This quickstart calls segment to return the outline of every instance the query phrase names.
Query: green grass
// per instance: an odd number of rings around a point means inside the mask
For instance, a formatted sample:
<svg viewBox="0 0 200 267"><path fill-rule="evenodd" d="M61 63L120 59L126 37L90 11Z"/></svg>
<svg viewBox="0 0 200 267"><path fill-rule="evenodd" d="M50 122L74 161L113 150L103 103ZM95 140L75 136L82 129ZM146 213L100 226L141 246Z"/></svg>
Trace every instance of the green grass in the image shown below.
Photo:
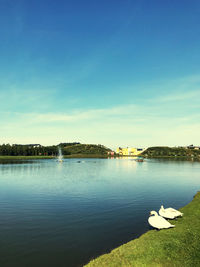
<svg viewBox="0 0 200 267"><path fill-rule="evenodd" d="M93 267L97 266L102 267L113 267L152 266L154 267L159 266L187 266L189 267L200 266L200 192L198 192L189 204L180 210L184 213L184 217L171 221L169 221L177 227L159 231L155 230L151 230L144 234L140 237L121 246L115 249L108 254L102 255L85 266L89 267Z"/></svg>
<svg viewBox="0 0 200 267"><path fill-rule="evenodd" d="M65 155L64 158L108 158L108 157L107 153L106 155L98 154L73 154L69 155Z"/></svg>

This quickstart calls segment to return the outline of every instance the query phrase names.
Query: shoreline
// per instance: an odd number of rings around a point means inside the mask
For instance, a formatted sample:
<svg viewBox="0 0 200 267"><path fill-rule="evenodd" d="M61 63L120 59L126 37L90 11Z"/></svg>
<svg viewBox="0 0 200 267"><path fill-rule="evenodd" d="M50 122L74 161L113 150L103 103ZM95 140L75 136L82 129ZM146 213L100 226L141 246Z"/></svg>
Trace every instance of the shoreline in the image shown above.
<svg viewBox="0 0 200 267"><path fill-rule="evenodd" d="M115 158L122 159L122 158L126 159L130 158L134 158L136 156L113 156L111 157L107 155L91 154L74 154L70 155L63 155L64 160L65 159L72 158L94 158L111 159ZM11 160L27 160L46 159L57 159L57 156L0 156L0 161ZM200 160L199 158L195 158L180 156L175 157L167 156L163 156L145 157L143 156L144 159L164 159L185 161L200 162Z"/></svg>
<svg viewBox="0 0 200 267"><path fill-rule="evenodd" d="M59 157L55 156L0 156L0 160L19 160L23 159L21 160L38 159L56 159ZM66 158L108 158L106 154L105 156L103 155L94 155L90 154L86 155L80 154L81 155L77 154L76 154L74 155L65 155L63 156L64 160Z"/></svg>
<svg viewBox="0 0 200 267"><path fill-rule="evenodd" d="M176 226L174 228L166 229L158 231L154 229L150 230L138 237L114 249L109 253L101 255L95 259L93 259L84 266L87 267L115 267L154 266L200 266L200 246L199 242L200 238L200 192L198 191L190 202L179 210L184 213L183 217L172 220L169 221Z"/></svg>

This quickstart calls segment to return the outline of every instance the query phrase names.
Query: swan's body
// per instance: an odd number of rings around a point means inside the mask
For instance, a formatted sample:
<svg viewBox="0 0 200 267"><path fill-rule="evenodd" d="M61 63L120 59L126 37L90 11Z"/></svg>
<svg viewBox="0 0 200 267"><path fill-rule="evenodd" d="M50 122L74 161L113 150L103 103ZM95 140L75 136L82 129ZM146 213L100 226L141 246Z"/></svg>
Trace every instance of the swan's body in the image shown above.
<svg viewBox="0 0 200 267"><path fill-rule="evenodd" d="M163 217L159 216L157 212L156 211L152 211L151 210L150 215L154 215L155 216L150 216L148 220L149 224L153 227L159 229L165 229L173 227L175 227L175 226L171 224L166 220Z"/></svg>
<svg viewBox="0 0 200 267"><path fill-rule="evenodd" d="M164 209L164 208L162 205L159 211L159 215L165 218L172 219L177 218L175 217L184 216L182 215L184 214L179 211L175 209L171 208Z"/></svg>

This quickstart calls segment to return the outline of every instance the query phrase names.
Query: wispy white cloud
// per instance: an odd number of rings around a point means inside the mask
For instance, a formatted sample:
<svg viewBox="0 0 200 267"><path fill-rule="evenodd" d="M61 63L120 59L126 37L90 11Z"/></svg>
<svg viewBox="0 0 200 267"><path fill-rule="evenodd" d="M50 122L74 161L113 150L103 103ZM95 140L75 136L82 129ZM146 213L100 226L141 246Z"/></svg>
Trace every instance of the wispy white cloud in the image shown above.
<svg viewBox="0 0 200 267"><path fill-rule="evenodd" d="M200 123L199 124L200 114L175 115L168 115L168 111L157 113L154 111L162 108L162 102L159 107L157 102L157 107L151 106L151 107L132 105L127 105L104 109L78 110L70 114L60 114L50 113L46 114L36 113L23 114L19 113L15 114L15 119L9 121L10 114L7 122L5 126L1 125L1 134L4 134L6 140L13 140L13 135L19 142L31 142L35 141L47 144L70 140L74 141L76 140L86 142L102 143L114 147L118 145L136 145L140 144L142 146L167 144L165 145L179 145L187 143L194 143L199 141Z"/></svg>
<svg viewBox="0 0 200 267"><path fill-rule="evenodd" d="M81 109L76 108L62 112L15 112L5 111L0 113L0 121L1 137L0 142L21 143L28 143L33 142L45 144L49 144L58 143L64 141L78 141L88 143L101 143L111 147L131 145L139 146L162 145L184 145L192 143L199 144L200 126L200 105L199 100L200 92L196 86L192 91L174 90L174 94L167 94L149 99L145 99L138 104L127 104L117 105L105 108ZM196 82L197 78L191 81Z"/></svg>
<svg viewBox="0 0 200 267"><path fill-rule="evenodd" d="M178 101L182 101L186 100L186 101L190 100L194 102L195 101L200 98L200 87L199 85L199 90L197 90L181 93L176 93L176 92L173 94L160 97L156 99L157 100L161 101L162 102L167 102ZM153 100L155 101L155 99Z"/></svg>

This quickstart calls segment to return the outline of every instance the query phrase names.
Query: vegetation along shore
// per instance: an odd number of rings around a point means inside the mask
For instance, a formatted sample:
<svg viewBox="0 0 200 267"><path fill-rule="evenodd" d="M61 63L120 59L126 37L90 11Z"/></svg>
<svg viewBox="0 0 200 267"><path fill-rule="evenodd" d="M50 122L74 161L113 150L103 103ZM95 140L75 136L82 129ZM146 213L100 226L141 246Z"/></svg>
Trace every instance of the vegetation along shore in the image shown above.
<svg viewBox="0 0 200 267"><path fill-rule="evenodd" d="M26 159L28 158L33 159L50 158L54 158L58 156L58 148L60 148L64 157L106 157L111 150L111 149L108 148L102 145L87 144L83 144L76 142L72 143L61 143L57 145L47 146L43 146L39 144L26 144L28 145L12 144L14 145L6 144L0 145L0 159L6 158L4 159Z"/></svg>
<svg viewBox="0 0 200 267"><path fill-rule="evenodd" d="M90 267L117 267L148 266L154 266L152 267L161 266L200 266L200 215L200 192L198 192L190 203L179 210L184 213L184 216L173 221L175 228L157 231L158 230L150 230L137 239L131 241L115 249L109 253L101 256L96 259L92 260L85 266Z"/></svg>
<svg viewBox="0 0 200 267"><path fill-rule="evenodd" d="M26 144L28 145L12 144L14 145L6 144L0 145L0 159L39 159L54 158L58 156L58 148L60 148L65 159L66 158L82 158L86 157L90 158L99 157L106 158L107 156L122 157L130 157L118 154L107 147L103 145L99 144L98 145L92 144L82 144L78 142L71 143L61 143L57 145L47 146L43 146L39 144ZM145 158L171 158L175 159L196 160L200 160L200 147L188 146L190 147L176 147L158 146L156 147L150 147L140 154L139 155Z"/></svg>
<svg viewBox="0 0 200 267"><path fill-rule="evenodd" d="M155 147L150 147L144 151L141 155L146 158L175 158L192 159L199 160L200 158L200 149L195 149L197 148L192 146L186 147L172 147L162 146L159 146Z"/></svg>

